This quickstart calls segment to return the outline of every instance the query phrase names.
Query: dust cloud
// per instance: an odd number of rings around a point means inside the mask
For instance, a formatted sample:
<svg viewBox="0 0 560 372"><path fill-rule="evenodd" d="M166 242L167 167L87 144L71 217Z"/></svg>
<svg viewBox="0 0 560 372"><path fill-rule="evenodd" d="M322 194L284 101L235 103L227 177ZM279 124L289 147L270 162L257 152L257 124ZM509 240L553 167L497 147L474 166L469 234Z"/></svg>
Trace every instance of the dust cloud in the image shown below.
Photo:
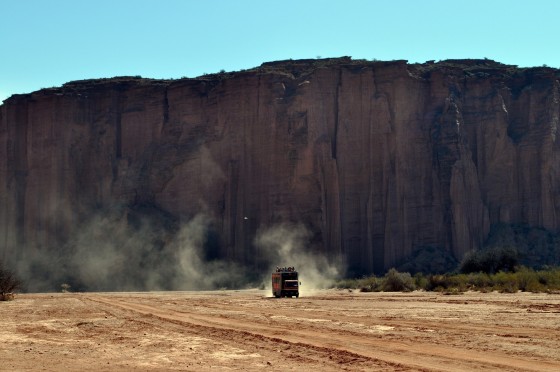
<svg viewBox="0 0 560 372"><path fill-rule="evenodd" d="M325 288L341 274L340 266L328 261L326 256L309 248L310 233L303 225L286 223L257 229L252 249L256 250L261 258L261 263L258 268L225 259L220 253L218 232L214 231L212 219L205 213L198 214L184 222L149 204L131 207L120 207L90 215L88 219L77 224L70 238L58 247L27 247L24 254L18 259L16 271L25 284L27 292L50 292L68 288L72 291L140 291L232 289L262 287L270 289L270 273L278 266L293 266L298 270L302 284L300 291L301 295L310 294L313 290Z"/></svg>
<svg viewBox="0 0 560 372"><path fill-rule="evenodd" d="M203 214L196 215L185 223L180 223L164 212L149 206L141 206L133 208L125 207L98 213L80 224L67 242L56 249L52 248L27 248L16 264L16 271L26 285L26 290L30 292L40 292L59 291L63 285L68 285L72 291L147 291L170 290L205 290L238 287L244 285L244 270L236 264L215 258L207 258L205 250L211 228L211 220Z"/></svg>
<svg viewBox="0 0 560 372"><path fill-rule="evenodd" d="M251 252L257 252L259 259L250 265L225 259L220 234L206 210L203 195L194 195L200 202L196 209L202 212L188 217L176 217L150 203L97 207L86 212L61 201L48 200L44 209L45 221L41 222L41 226L48 226L51 233L29 238L37 243L16 249L18 255L13 255L12 264L29 292L59 291L65 288L75 291L134 291L231 289L263 285L270 288L270 273L278 266L294 266L299 271L303 294L314 289L324 288L339 275L340 269L331 263L320 252L310 251L308 243L311 235L303 225L286 223L244 232L252 235L247 241L252 240L252 246L239 248ZM201 146L190 165L200 177L195 181L199 183L199 190L206 192L212 185L225 179L225 175L207 147ZM50 221L64 221L60 230ZM1 257L7 256L6 250Z"/></svg>
<svg viewBox="0 0 560 372"><path fill-rule="evenodd" d="M318 252L312 252L308 247L311 233L301 224L293 224L285 223L258 230L255 240L255 244L257 248L267 259L270 263L269 272L274 271L277 267L294 267L298 272L301 283L300 294L305 295L317 290L326 288L341 275L341 266L329 261L326 256ZM268 276L262 281L267 289L271 289L270 277Z"/></svg>
<svg viewBox="0 0 560 372"><path fill-rule="evenodd" d="M193 290L203 290L221 288L230 288L240 286L244 281L244 270L237 264L218 259L209 260L205 258L204 247L207 239L209 226L211 222L207 216L201 214L192 219L191 221L183 226L171 244L170 249L175 252L176 263L175 274L173 278L171 287L174 289Z"/></svg>

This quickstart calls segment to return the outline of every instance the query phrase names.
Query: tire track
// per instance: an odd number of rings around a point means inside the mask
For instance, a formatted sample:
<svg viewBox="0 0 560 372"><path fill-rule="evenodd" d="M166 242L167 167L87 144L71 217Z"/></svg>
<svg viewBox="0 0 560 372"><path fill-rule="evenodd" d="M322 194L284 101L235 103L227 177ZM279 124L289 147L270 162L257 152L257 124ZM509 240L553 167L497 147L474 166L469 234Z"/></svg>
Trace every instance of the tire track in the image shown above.
<svg viewBox="0 0 560 372"><path fill-rule="evenodd" d="M386 370L400 371L409 370L413 371L422 369L409 369L396 363L388 362L373 358L369 358L349 352L332 348L312 345L286 340L280 337L280 331L276 334L266 335L242 329L227 327L227 320L174 311L168 309L164 310L156 307L106 297L90 296L87 300L111 309L119 309L141 315L149 319L156 319L180 327L184 331L202 337L216 340L240 347L256 348L261 353L265 351L271 354L277 354L281 350L286 353L288 358L304 366L311 363L317 363L330 365L330 370L339 370L349 368L353 370Z"/></svg>
<svg viewBox="0 0 560 372"><path fill-rule="evenodd" d="M392 369L437 370L446 371L484 369L488 370L531 371L558 371L560 364L544 360L528 360L501 353L489 353L476 350L464 350L437 344L424 345L405 341L401 342L370 337L321 329L319 325L313 329L294 329L294 324L263 324L255 321L229 318L218 314L210 315L185 311L178 311L135 302L133 298L124 300L113 297L89 296L88 299L112 307L116 307L194 329L208 337L229 338L242 342L267 343L270 350L279 344L290 345L297 350L295 354L304 356L310 352L322 354L326 362L335 358L339 364L366 364L391 366Z"/></svg>

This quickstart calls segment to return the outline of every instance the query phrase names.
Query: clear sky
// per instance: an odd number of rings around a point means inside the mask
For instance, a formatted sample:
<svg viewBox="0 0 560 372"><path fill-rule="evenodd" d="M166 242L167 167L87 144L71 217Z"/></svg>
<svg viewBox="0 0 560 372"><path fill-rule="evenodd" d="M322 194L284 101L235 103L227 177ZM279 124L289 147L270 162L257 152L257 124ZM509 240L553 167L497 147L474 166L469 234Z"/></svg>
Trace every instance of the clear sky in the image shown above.
<svg viewBox="0 0 560 372"><path fill-rule="evenodd" d="M491 58L503 63L525 66L542 66L560 67L560 0L263 0L0 0L0 101L15 93L27 93L46 87L59 86L68 81L126 75L139 75L152 78L168 78L193 77L222 70L233 71L255 67L264 62L285 59L350 56L356 59L404 59L415 62L453 58Z"/></svg>

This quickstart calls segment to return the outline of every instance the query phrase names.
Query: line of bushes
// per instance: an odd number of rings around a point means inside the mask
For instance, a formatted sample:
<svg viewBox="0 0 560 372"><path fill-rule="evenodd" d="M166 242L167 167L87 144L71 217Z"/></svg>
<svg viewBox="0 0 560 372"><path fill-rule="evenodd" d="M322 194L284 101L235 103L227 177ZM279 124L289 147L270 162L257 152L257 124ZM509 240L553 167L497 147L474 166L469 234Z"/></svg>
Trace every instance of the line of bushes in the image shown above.
<svg viewBox="0 0 560 372"><path fill-rule="evenodd" d="M371 276L358 279L349 279L341 280L335 283L334 288L358 289L363 292L406 292L416 290L435 291L448 294L461 293L468 290L484 292L496 291L504 293L515 293L519 291L539 293L543 292L554 293L560 291L560 268L550 268L536 271L525 267L516 267L514 271L507 272L501 271L491 274L482 272L463 274L445 274L425 275L419 272L413 276L408 273L399 272L394 268L389 270L383 277Z"/></svg>

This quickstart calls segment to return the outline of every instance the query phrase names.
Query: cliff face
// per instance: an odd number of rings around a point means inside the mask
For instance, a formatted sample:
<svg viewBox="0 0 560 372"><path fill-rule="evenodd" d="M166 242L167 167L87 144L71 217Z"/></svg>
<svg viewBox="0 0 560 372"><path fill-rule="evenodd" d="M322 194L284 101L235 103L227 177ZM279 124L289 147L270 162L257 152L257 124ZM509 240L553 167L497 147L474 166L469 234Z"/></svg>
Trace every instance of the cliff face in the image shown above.
<svg viewBox="0 0 560 372"><path fill-rule="evenodd" d="M378 272L405 261L416 249L439 246L459 259L464 253L483 244L493 223L522 223L560 231L560 151L556 139L560 108L559 71L548 68L520 69L485 60L446 61L412 66L404 61L369 62L344 59L287 61L266 64L250 71L171 81L125 78L72 82L61 87L10 97L0 108L0 260L24 260L28 249L49 251L66 244L81 222L94 212L117 206L149 205L178 221L187 221L202 213L207 216L213 236L212 256L258 267L263 258L253 240L261 228L287 222L303 224L309 233L309 252L343 260L352 274Z"/></svg>

